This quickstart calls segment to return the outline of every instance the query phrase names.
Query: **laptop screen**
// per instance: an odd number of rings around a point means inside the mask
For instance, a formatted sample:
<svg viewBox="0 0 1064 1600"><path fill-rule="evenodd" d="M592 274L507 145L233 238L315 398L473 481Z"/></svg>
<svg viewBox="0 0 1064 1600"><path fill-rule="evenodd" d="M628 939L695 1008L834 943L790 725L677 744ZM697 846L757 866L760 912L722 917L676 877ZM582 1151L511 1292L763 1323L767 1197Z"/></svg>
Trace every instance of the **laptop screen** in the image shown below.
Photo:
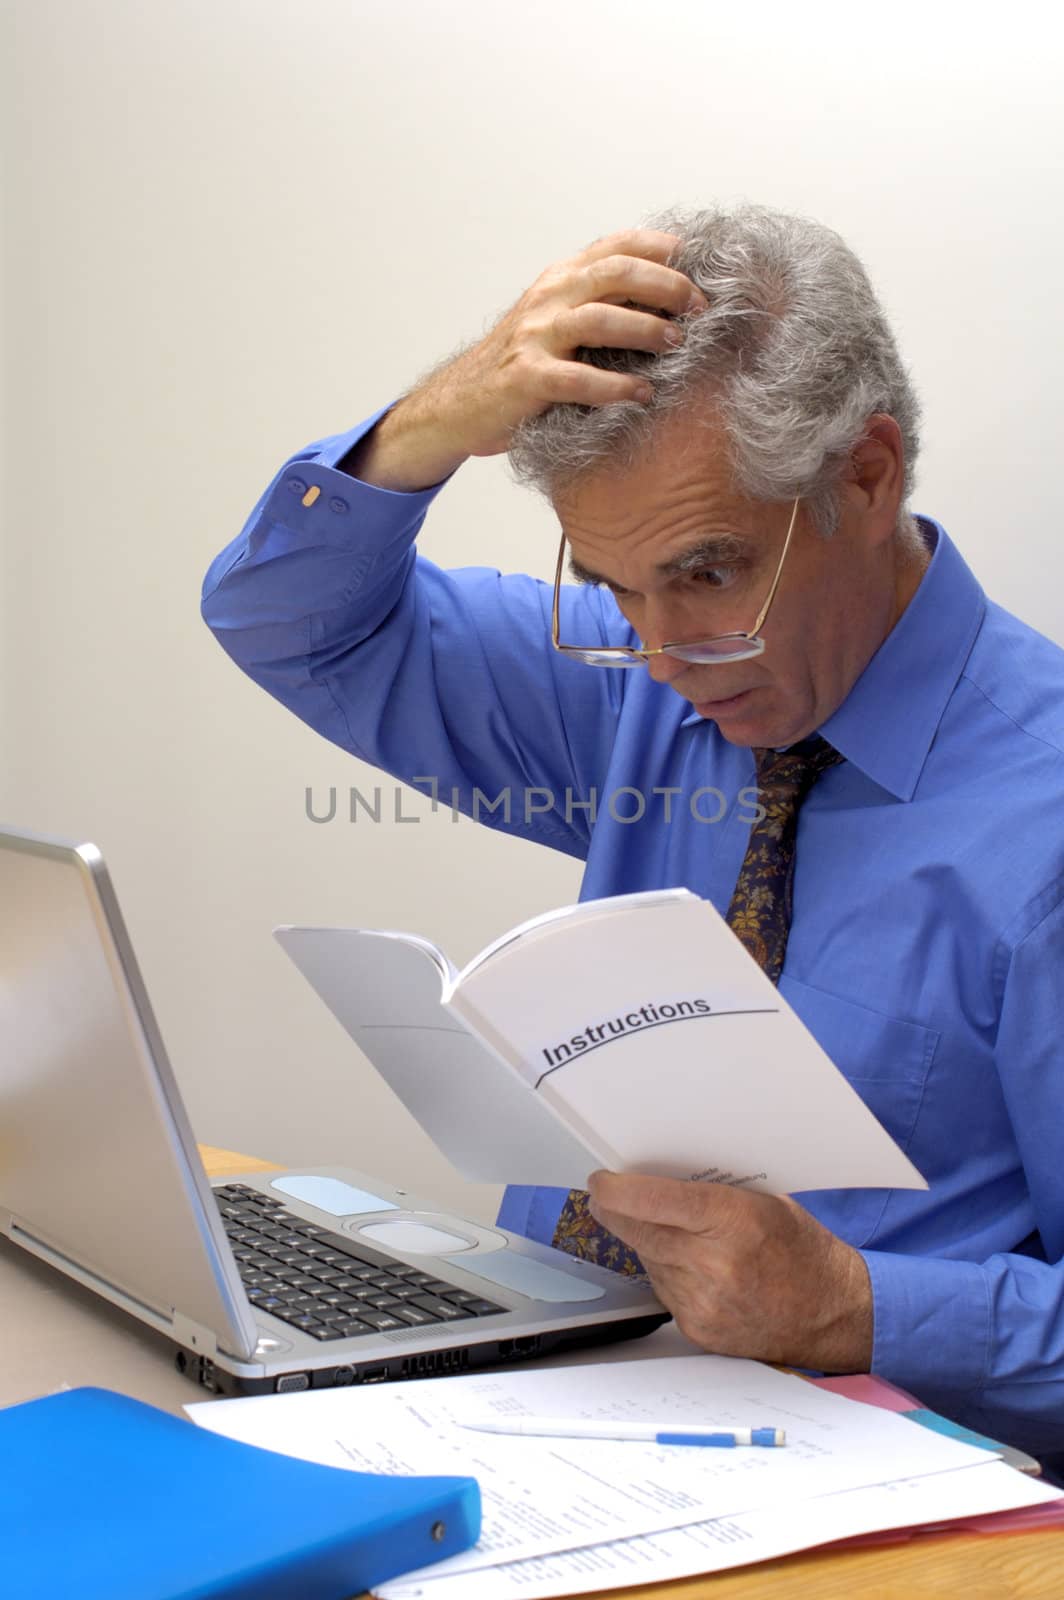
<svg viewBox="0 0 1064 1600"><path fill-rule="evenodd" d="M95 849L4 830L0 838L0 1227L14 1239L68 1271L139 1314L146 1307L169 1325L174 1314L214 1333L221 1348L245 1357L255 1348L255 1329L134 958L102 857Z"/></svg>

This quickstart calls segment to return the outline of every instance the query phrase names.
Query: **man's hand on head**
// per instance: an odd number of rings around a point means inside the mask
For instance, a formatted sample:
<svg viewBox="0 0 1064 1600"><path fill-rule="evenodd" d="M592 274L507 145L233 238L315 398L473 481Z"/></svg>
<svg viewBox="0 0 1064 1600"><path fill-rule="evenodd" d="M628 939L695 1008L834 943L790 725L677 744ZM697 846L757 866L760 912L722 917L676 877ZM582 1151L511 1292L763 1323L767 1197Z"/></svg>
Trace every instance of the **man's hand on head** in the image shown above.
<svg viewBox="0 0 1064 1600"><path fill-rule="evenodd" d="M795 1201L717 1184L598 1172L589 1179L590 1210L598 1221L637 1252L659 1297L687 1337L712 1352L838 1372L869 1370L872 1356L873 1314L869 1276L861 1255L823 1227Z"/></svg>
<svg viewBox="0 0 1064 1600"><path fill-rule="evenodd" d="M575 359L579 348L621 348L660 353L684 338L678 318L706 309L706 299L685 275L665 265L678 240L671 234L637 228L599 240L577 255L547 268L483 339L437 369L387 414L343 465L352 474L384 488L410 491L435 485L470 456L488 456L506 451L516 426L559 402L593 406L649 399L644 381L633 375L605 371Z"/></svg>

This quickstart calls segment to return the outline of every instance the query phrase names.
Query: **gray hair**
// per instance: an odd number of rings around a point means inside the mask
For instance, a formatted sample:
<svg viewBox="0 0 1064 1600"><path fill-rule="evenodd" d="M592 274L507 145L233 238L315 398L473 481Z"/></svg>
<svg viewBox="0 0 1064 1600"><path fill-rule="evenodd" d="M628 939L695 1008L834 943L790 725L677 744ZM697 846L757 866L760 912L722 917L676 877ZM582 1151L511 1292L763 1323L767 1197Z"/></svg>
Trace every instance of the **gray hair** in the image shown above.
<svg viewBox="0 0 1064 1600"><path fill-rule="evenodd" d="M709 396L724 427L739 488L757 501L785 501L802 494L817 530L827 537L838 528L838 480L872 413L888 413L898 422L904 449L904 482L897 532L908 545L920 538L907 506L919 444L919 404L890 329L861 262L832 229L812 220L753 205L730 210L668 211L647 220L646 226L680 236L669 264L688 275L707 297L708 310L683 317L684 343L661 354L609 349L581 349L577 358L600 368L646 377L654 392L648 405L625 401L602 407L558 403L516 428L509 452L516 478L547 494L610 461L631 464L666 416Z"/></svg>

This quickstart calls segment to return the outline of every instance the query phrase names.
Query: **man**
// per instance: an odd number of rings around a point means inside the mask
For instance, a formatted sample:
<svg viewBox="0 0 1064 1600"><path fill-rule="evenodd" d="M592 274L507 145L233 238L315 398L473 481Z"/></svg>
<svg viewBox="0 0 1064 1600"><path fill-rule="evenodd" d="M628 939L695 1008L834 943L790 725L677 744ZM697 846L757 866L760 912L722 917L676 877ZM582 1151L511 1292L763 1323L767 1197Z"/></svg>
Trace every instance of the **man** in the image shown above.
<svg viewBox="0 0 1064 1600"><path fill-rule="evenodd" d="M988 602L941 526L908 512L919 408L861 264L820 225L753 207L675 217L604 240L544 273L484 339L362 427L310 446L286 464L205 582L204 617L239 665L330 740L409 782L430 775L466 812L586 859L584 897L683 883L718 905L855 1088L928 1179L927 1193L861 1190L779 1199L718 1186L598 1173L590 1196L511 1188L500 1213L504 1224L626 1268L642 1263L682 1330L708 1349L834 1371L875 1369L950 1414L1048 1457L1064 1449L1064 1193L1060 1175L1064 950L1064 653ZM438 486L470 457L510 451L520 476L550 495L579 585L550 587L480 569L448 574L414 555L413 540ZM755 822L741 795L757 784L767 816Z"/></svg>

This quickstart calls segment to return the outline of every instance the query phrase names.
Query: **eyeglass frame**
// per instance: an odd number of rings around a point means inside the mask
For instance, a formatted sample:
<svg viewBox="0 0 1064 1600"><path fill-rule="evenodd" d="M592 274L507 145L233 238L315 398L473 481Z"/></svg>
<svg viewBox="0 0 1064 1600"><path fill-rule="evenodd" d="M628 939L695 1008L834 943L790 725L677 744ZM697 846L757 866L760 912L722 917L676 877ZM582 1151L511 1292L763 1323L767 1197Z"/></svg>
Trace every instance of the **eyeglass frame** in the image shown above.
<svg viewBox="0 0 1064 1600"><path fill-rule="evenodd" d="M560 599L567 538L563 529L559 550L554 586L552 612L552 646L558 652L581 660L583 664L607 667L645 665L651 657L666 654L685 661L689 658L675 655L677 651L695 649L732 640L743 641L751 648L744 651L688 664L711 665L750 659L764 653L765 641L758 636L767 618L780 583L784 564L791 542L802 495L797 495L793 504L790 521L777 568L766 598L750 632L738 631L688 643L676 641L653 648L619 645L579 646L560 643ZM609 661L586 659L590 655L617 657Z"/></svg>

